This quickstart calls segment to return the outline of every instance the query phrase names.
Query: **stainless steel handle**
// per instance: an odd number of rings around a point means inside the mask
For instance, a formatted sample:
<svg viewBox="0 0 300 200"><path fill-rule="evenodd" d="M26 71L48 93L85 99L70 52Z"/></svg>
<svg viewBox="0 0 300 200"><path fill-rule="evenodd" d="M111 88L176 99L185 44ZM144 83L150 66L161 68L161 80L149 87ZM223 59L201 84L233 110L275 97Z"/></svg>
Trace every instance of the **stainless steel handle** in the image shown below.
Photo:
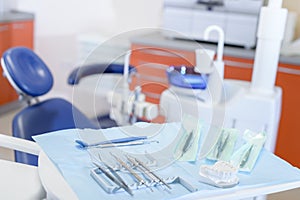
<svg viewBox="0 0 300 200"><path fill-rule="evenodd" d="M25 28L25 24L23 23L13 23L13 29L24 29Z"/></svg>
<svg viewBox="0 0 300 200"><path fill-rule="evenodd" d="M225 60L225 65L233 67L243 68L247 69L251 69L253 68L253 64L240 62L236 61ZM284 67L279 65L277 71L278 72L284 73L287 74L296 75L300 75L300 66L299 69L291 69L287 67Z"/></svg>
<svg viewBox="0 0 300 200"><path fill-rule="evenodd" d="M185 58L186 56L181 53L167 49L161 48L163 49L155 48L150 48L145 47L143 48L138 48L133 50L133 52L135 51L156 56L161 56L177 58Z"/></svg>
<svg viewBox="0 0 300 200"><path fill-rule="evenodd" d="M226 60L224 60L225 65L235 67L245 68L249 69L253 68L253 64L240 62L236 61Z"/></svg>

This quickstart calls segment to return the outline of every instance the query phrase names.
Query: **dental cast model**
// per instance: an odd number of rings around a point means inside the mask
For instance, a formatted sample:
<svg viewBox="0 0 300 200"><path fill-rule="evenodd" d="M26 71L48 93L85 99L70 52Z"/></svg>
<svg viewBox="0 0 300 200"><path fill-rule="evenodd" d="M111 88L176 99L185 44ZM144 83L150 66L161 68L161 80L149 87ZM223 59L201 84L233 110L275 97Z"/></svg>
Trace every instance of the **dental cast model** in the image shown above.
<svg viewBox="0 0 300 200"><path fill-rule="evenodd" d="M202 165L199 172L200 176L200 181L214 186L223 188L232 187L238 184L239 180L237 176L238 168L228 162L224 161L219 161L212 165Z"/></svg>

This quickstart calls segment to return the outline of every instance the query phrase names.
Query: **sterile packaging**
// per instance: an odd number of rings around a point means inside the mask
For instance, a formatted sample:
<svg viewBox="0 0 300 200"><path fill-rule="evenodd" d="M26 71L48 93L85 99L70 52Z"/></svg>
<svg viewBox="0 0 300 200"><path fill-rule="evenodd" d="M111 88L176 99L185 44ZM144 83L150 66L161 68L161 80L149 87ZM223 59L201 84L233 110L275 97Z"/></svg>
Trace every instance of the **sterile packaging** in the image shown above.
<svg viewBox="0 0 300 200"><path fill-rule="evenodd" d="M250 172L251 172L258 158L262 148L266 140L266 136L265 132L259 132L259 133L248 130L245 130L243 137L243 139L245 143L233 153L233 154L230 161L231 163L239 168L239 171Z"/></svg>
<svg viewBox="0 0 300 200"><path fill-rule="evenodd" d="M184 115L182 122L180 131L181 131L177 145L175 146L174 153L174 158L178 159L178 161L185 161L192 162L196 161L199 148L199 142L203 126L202 122L199 119L189 115Z"/></svg>
<svg viewBox="0 0 300 200"><path fill-rule="evenodd" d="M225 128L220 129L221 133L218 138L214 146L206 158L210 160L218 160L229 161L233 152L238 136L238 131L237 129Z"/></svg>

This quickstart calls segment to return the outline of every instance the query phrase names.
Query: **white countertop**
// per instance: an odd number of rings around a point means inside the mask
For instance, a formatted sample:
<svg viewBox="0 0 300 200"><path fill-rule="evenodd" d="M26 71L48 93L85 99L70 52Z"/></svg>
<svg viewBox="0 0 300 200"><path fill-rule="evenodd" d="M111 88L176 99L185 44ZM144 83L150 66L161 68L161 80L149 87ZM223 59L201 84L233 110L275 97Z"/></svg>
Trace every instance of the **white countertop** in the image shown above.
<svg viewBox="0 0 300 200"><path fill-rule="evenodd" d="M11 12L6 12L0 15L0 22L2 23L16 21L22 21L33 20L34 18L34 14L30 13L15 11L9 11Z"/></svg>
<svg viewBox="0 0 300 200"><path fill-rule="evenodd" d="M205 42L198 43L194 41L190 40L186 40L169 38L165 37L161 32L152 30L147 33L144 33L131 38L131 42L135 44L146 45L154 45L160 47L175 49L187 51L193 51L198 48L199 48L199 44L205 48L210 49L216 49L216 44L208 43L203 43ZM241 58L250 59L254 59L255 53L255 49L247 49L242 47L226 46L224 48L224 56L231 56ZM294 65L300 65L300 56L280 56L280 63L282 63Z"/></svg>

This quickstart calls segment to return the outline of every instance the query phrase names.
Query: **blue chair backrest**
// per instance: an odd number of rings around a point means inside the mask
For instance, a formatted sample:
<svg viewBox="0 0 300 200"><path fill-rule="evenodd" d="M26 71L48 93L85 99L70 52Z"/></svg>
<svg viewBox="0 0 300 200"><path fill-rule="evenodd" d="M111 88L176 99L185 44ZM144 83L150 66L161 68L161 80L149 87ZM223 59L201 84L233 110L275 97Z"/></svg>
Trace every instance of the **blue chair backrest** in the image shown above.
<svg viewBox="0 0 300 200"><path fill-rule="evenodd" d="M26 139L31 140L33 135L41 134L59 130L75 128L98 128L97 124L88 119L83 113L66 100L58 98L53 98L45 101L30 105L19 112L13 119L13 136ZM1 62L2 62L2 66L10 82L18 92L33 97L37 97L47 93L51 88L53 84L53 78L51 73L46 64L39 57L39 56L29 49L24 47L16 47L8 50L4 53ZM15 151L15 158L18 163L19 162L33 165L37 165L37 158L38 157L21 152Z"/></svg>
<svg viewBox="0 0 300 200"><path fill-rule="evenodd" d="M18 92L23 93L29 96L35 97L40 96L47 93L52 87L53 83L53 78L51 73L47 66L40 57L31 50L25 47L15 47L5 51L2 57L2 66L4 69L4 71L9 78L8 79Z"/></svg>

